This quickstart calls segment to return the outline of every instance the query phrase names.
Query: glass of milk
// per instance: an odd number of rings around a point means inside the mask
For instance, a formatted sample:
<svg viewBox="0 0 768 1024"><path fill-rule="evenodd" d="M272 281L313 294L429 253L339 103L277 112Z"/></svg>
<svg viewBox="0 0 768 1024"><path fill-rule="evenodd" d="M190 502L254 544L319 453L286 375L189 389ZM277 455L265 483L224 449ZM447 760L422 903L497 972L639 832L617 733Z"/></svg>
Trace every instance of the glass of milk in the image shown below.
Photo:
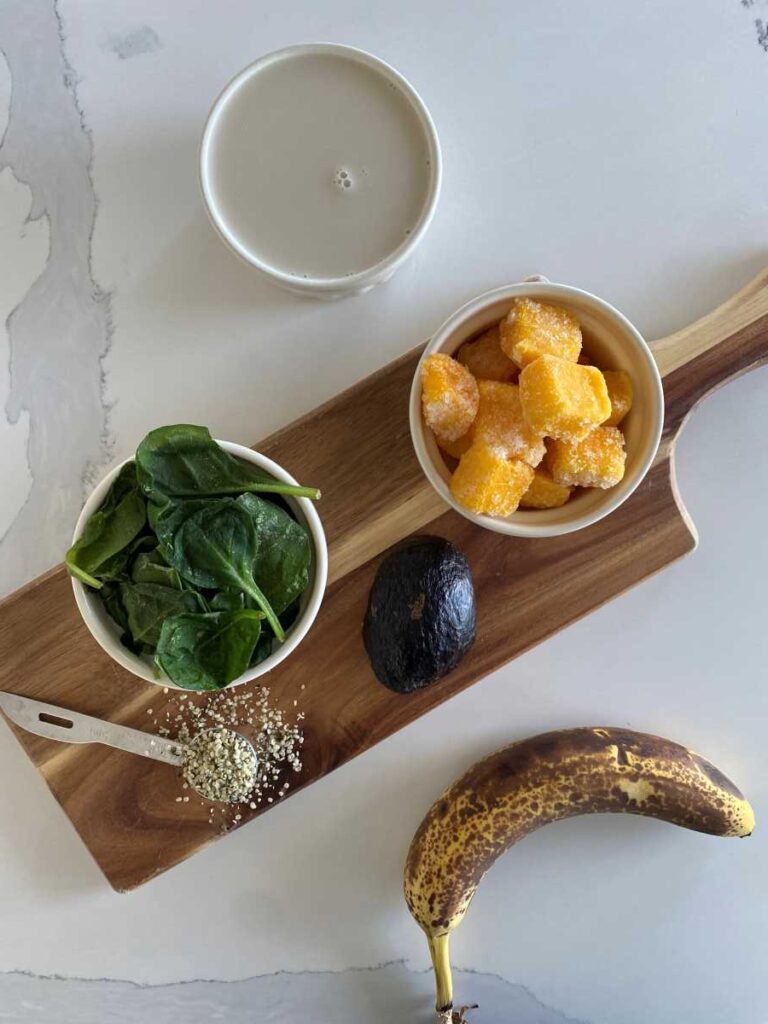
<svg viewBox="0 0 768 1024"><path fill-rule="evenodd" d="M200 158L201 183L205 204L215 228L230 247L255 268L290 291L332 299L365 291L389 278L417 246L431 222L440 192L441 158L437 134L429 112L413 87L391 66L362 50L335 44L303 44L267 54L238 74L226 87L213 106L204 130Z"/></svg>

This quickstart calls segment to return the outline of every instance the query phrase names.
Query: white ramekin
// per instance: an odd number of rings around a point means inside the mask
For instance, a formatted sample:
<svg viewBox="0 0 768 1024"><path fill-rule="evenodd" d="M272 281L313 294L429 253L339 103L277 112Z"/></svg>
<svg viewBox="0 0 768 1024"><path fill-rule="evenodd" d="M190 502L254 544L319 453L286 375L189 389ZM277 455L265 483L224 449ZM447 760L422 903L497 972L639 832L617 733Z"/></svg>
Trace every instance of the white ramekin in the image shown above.
<svg viewBox="0 0 768 1024"><path fill-rule="evenodd" d="M325 299L334 299L364 292L389 279L413 252L425 234L433 218L440 192L442 176L442 158L437 132L429 111L416 90L401 74L381 59L355 47L329 43L309 43L291 46L265 55L239 72L226 86L216 100L208 116L201 143L199 173L204 204L214 227L225 242L236 254L275 283L294 293ZM405 97L416 114L423 129L430 155L430 183L421 216L407 239L384 259L360 272L340 277L306 277L289 274L265 262L239 239L235 224L228 223L219 206L212 184L212 166L222 114L233 97L250 78L276 62L312 54L334 54L349 60L354 60L379 73Z"/></svg>
<svg viewBox="0 0 768 1024"><path fill-rule="evenodd" d="M308 530L312 543L313 555L308 586L301 597L299 616L287 632L285 641L260 663L229 684L227 689L255 680L269 672L292 653L305 637L318 613L326 586L328 565L327 546L321 522L311 499L284 496L299 521ZM128 671L150 683L178 689L165 675L158 674L151 657L133 654L120 642L121 630L107 612L97 592L72 576L72 585L76 602L85 624L96 641L111 658ZM218 440L218 444L231 455L258 466L280 482L296 485L297 481L280 466L268 458L242 445ZM102 503L122 466L133 459L128 459L111 469L95 488L84 505L74 530L73 543L80 536L89 518Z"/></svg>
<svg viewBox="0 0 768 1024"><path fill-rule="evenodd" d="M443 324L426 347L415 374L410 395L410 428L416 455L427 477L441 498L463 516L479 526L496 532L519 537L548 537L576 531L597 522L620 506L638 486L652 465L660 440L664 417L664 398L660 376L651 351L639 332L622 314L606 301L578 288L552 283L538 275L526 281L487 292L464 305ZM454 355L463 342L495 323L507 314L514 299L523 296L555 303L568 309L578 318L589 339L592 354L602 369L623 369L630 375L634 391L633 407L620 426L626 437L627 461L625 475L619 484L608 490L582 489L561 508L542 510L520 510L504 518L477 514L465 508L454 499L449 488L451 473L430 430L424 424L421 405L421 365L427 356L438 351Z"/></svg>

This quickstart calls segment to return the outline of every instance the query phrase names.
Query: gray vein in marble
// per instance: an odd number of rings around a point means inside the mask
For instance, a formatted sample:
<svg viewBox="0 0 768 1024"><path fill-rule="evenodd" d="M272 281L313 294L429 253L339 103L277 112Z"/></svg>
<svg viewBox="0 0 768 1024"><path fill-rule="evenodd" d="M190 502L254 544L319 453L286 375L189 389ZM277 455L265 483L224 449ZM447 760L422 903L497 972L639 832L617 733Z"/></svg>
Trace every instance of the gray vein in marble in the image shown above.
<svg viewBox="0 0 768 1024"><path fill-rule="evenodd" d="M760 17L753 19L753 23L756 33L758 44L764 52L768 53L768 19L764 20ZM741 0L741 6L751 11L760 8L768 9L768 0Z"/></svg>
<svg viewBox="0 0 768 1024"><path fill-rule="evenodd" d="M91 264L92 242L98 203L92 180L93 142L77 97L77 78L65 55L65 34L54 0L27 0L23 3L0 3L0 45L10 70L12 85L8 125L0 147L0 170L8 166L18 181L28 185L32 198L29 220L47 219L51 247L45 269L7 319L10 353L10 390L6 408L7 420L14 425L24 411L29 414L28 464L33 483L25 503L0 541L0 570L5 587L13 587L60 560L81 503L108 455L108 413L102 364L111 340L110 297L94 281Z"/></svg>
<svg viewBox="0 0 768 1024"><path fill-rule="evenodd" d="M277 972L234 982L198 980L161 985L146 985L108 979L88 980L41 976L18 972L0 974L0 1021L9 1024L104 1024L130 1024L151 1020L153 1024L210 1024L219 1020L234 1024L288 1024L305 1019L320 1024L432 1024L432 971L412 971L401 961L373 967L331 971ZM524 986L508 982L496 975L460 969L454 973L458 1000L479 1004L468 1019L475 1024L576 1024L581 1023L539 1002Z"/></svg>
<svg viewBox="0 0 768 1024"><path fill-rule="evenodd" d="M124 60L138 56L152 53L163 47L163 43L156 32L150 26L144 25L129 33L109 35L108 47L119 59Z"/></svg>

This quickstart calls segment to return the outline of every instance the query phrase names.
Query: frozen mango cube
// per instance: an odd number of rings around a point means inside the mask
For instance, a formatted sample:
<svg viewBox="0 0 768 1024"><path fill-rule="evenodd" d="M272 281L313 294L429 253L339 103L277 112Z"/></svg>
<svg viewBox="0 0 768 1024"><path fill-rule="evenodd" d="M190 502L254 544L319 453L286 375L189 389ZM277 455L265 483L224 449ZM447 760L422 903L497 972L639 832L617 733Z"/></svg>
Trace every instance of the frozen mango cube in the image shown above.
<svg viewBox="0 0 768 1024"><path fill-rule="evenodd" d="M440 449L455 459L459 459L472 445L472 429L456 441L446 441L436 437L437 442Z"/></svg>
<svg viewBox="0 0 768 1024"><path fill-rule="evenodd" d="M545 454L542 461L541 468L545 470L551 477L552 471L552 466L555 450L555 441L548 437L545 441Z"/></svg>
<svg viewBox="0 0 768 1024"><path fill-rule="evenodd" d="M528 298L520 298L515 300L507 317L500 322L501 349L521 368L543 355L551 355L575 362L579 357L582 341L581 329L576 318L565 309Z"/></svg>
<svg viewBox="0 0 768 1024"><path fill-rule="evenodd" d="M523 415L518 385L486 380L478 380L479 402L478 411L472 429L473 440L498 450L507 457L519 459L533 466L538 465L545 453L544 438L529 426Z"/></svg>
<svg viewBox="0 0 768 1024"><path fill-rule="evenodd" d="M453 358L443 353L434 353L425 360L422 367L422 407L425 421L438 438L450 442L455 441L467 433L476 415L479 401L477 384L471 373Z"/></svg>
<svg viewBox="0 0 768 1024"><path fill-rule="evenodd" d="M552 474L554 481L566 487L571 486L593 487L607 489L620 482L624 475L626 457L624 436L618 428L610 426L596 428L581 440L557 440L553 443L552 456Z"/></svg>
<svg viewBox="0 0 768 1024"><path fill-rule="evenodd" d="M547 471L542 469L536 469L533 479L520 501L520 507L540 509L555 508L562 506L567 502L572 492L571 488L555 482Z"/></svg>
<svg viewBox="0 0 768 1024"><path fill-rule="evenodd" d="M607 419L611 412L611 405L604 377L599 369L549 355L544 355L525 366L520 375L519 386L523 412L530 427L539 434L557 438L580 439Z"/></svg>
<svg viewBox="0 0 768 1024"><path fill-rule="evenodd" d="M497 450L476 442L462 457L451 479L450 488L455 499L466 508L476 513L505 517L515 511L534 474L534 470L524 462L508 459Z"/></svg>
<svg viewBox="0 0 768 1024"><path fill-rule="evenodd" d="M633 388L631 378L624 370L612 371L603 371L611 406L611 414L603 425L608 426L618 426L631 408L633 400Z"/></svg>
<svg viewBox="0 0 768 1024"><path fill-rule="evenodd" d="M457 359L478 379L501 381L511 381L516 375L519 367L501 350L499 325L495 324L475 339L463 344L459 350Z"/></svg>

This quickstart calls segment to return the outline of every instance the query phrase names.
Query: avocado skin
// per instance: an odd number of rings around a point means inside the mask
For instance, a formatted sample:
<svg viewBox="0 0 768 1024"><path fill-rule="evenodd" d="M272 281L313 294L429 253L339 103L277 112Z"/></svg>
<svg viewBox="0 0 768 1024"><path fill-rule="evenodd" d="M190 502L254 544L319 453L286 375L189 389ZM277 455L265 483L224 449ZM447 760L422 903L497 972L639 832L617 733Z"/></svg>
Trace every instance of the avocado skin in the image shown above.
<svg viewBox="0 0 768 1024"><path fill-rule="evenodd" d="M476 602L470 567L464 555L445 538L419 535L395 547L379 566L371 591L363 628L363 639L373 670L379 681L395 692L408 693L426 686L453 670L472 646L476 630Z"/></svg>

